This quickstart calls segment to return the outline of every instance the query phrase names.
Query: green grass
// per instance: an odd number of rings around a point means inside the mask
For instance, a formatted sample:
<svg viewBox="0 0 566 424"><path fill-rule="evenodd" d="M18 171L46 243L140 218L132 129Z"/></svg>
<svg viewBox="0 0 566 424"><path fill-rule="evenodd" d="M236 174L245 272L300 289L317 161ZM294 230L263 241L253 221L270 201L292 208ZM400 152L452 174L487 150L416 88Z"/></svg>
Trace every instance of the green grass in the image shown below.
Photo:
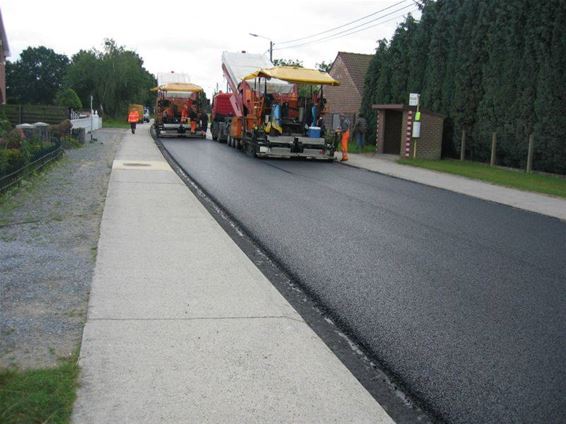
<svg viewBox="0 0 566 424"><path fill-rule="evenodd" d="M362 153L355 142L350 142L348 145L348 152L351 153ZM366 144L363 148L363 153L375 153L376 149L375 150L375 145L371 145ZM341 152L341 145L339 142L338 145L336 149L336 151Z"/></svg>
<svg viewBox="0 0 566 424"><path fill-rule="evenodd" d="M515 188L520 190L529 191L552 195L566 198L566 178L562 178L555 176L536 174L528 174L519 170L509 170L490 166L486 164L468 161L448 160L399 159L398 163L453 174L484 181L499 185Z"/></svg>
<svg viewBox="0 0 566 424"><path fill-rule="evenodd" d="M0 371L0 422L7 424L17 424L40 423L61 424L70 422L70 418L76 393L78 371L77 358L75 357L62 361L57 368L20 371Z"/></svg>
<svg viewBox="0 0 566 424"><path fill-rule="evenodd" d="M126 119L103 118L103 128L130 128L130 124L128 123Z"/></svg>
<svg viewBox="0 0 566 424"><path fill-rule="evenodd" d="M375 145L372 144L368 145L369 144L364 145L362 151L360 151L360 149L355 142L350 142L348 146L348 152L351 153L375 153L376 149L375 150Z"/></svg>

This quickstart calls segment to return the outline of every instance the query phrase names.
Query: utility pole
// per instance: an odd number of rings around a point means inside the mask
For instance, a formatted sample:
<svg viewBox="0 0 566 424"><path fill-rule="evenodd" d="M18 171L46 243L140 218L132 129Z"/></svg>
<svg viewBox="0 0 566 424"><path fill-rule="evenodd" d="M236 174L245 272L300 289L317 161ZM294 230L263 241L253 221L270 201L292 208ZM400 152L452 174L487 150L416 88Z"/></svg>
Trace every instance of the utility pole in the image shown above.
<svg viewBox="0 0 566 424"><path fill-rule="evenodd" d="M93 97L91 94L90 99L90 122L90 141L92 144L93 140Z"/></svg>
<svg viewBox="0 0 566 424"><path fill-rule="evenodd" d="M274 63L273 62L273 43L270 39L270 62Z"/></svg>
<svg viewBox="0 0 566 424"><path fill-rule="evenodd" d="M249 33L250 36L264 39L269 41L269 56L270 62L273 62L273 46L275 43L269 38L262 35L257 34L253 33Z"/></svg>
<svg viewBox="0 0 566 424"><path fill-rule="evenodd" d="M534 150L534 134L531 133L529 136L528 149L527 166L527 170L526 168L527 173L531 173L532 171L533 156Z"/></svg>
<svg viewBox="0 0 566 424"><path fill-rule="evenodd" d="M496 162L496 151L497 137L497 133L493 131L492 136L491 156L490 162L490 166L495 166Z"/></svg>

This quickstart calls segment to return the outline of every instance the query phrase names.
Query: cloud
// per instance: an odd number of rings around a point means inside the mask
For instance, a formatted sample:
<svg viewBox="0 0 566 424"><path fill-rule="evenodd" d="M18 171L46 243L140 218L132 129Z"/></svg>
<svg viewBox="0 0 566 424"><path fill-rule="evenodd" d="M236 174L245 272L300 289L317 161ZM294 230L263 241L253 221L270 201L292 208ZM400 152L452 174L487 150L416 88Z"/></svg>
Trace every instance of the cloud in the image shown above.
<svg viewBox="0 0 566 424"><path fill-rule="evenodd" d="M143 58L146 68L154 73L173 70L188 73L194 82L200 84L211 94L217 83L224 87L220 61L222 51L245 51L262 53L269 49L269 40L251 37L250 32L260 34L275 41L276 48L285 46L280 42L327 30L368 14L397 2L399 0L351 0L347 2L335 0L286 0L284 4L268 2L264 0L249 0L244 3L229 1L187 2L161 2L138 0L134 3L117 1L101 0L91 3L79 3L69 0L53 0L47 3L29 0L3 0L2 12L12 53L13 61L25 47L43 45L70 56L81 49L100 48L105 38L114 38L118 44L134 50ZM392 36L396 22L390 22L372 29L339 39L285 50L275 50L274 57L299 58L307 66L314 66L317 62L333 60L338 51L373 53L378 39Z"/></svg>

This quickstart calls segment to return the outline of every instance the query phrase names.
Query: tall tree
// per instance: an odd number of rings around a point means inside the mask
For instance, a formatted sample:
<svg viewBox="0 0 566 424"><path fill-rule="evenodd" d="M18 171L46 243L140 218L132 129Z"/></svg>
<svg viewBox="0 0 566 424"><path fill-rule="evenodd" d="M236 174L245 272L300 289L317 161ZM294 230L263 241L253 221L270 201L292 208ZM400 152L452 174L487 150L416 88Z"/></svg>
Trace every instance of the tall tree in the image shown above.
<svg viewBox="0 0 566 424"><path fill-rule="evenodd" d="M525 166L529 134L535 134L535 168L552 172L566 173L566 144L562 135L566 122L566 85L562 82L566 70L566 3L562 0L431 0L423 0L421 19L413 24L408 20L400 24L390 42L383 42L377 50L368 70L361 110L367 114L371 132L375 129L375 117L371 107L371 103L404 102L409 92L421 92L421 103L424 107L446 115L443 148L443 155L454 155L459 152L461 134L464 129L467 135L467 157L482 161L490 158L491 132L498 132L498 163L511 166Z"/></svg>
<svg viewBox="0 0 566 424"><path fill-rule="evenodd" d="M29 47L22 52L19 59L14 62L7 62L6 67L6 78L7 98L12 103L47 104L53 104L57 92L62 86L64 77L66 73L69 63L69 59L65 55L57 53L51 49L41 46L39 47Z"/></svg>
<svg viewBox="0 0 566 424"><path fill-rule="evenodd" d="M410 67L412 48L416 31L416 20L409 14L405 21L398 26L389 47L389 59L391 71L390 78L390 101L397 103L402 103L407 102L408 84L410 73Z"/></svg>
<svg viewBox="0 0 566 424"><path fill-rule="evenodd" d="M156 85L155 78L143 66L143 61L138 54L119 45L114 40L106 39L102 50L81 51L75 55L65 81L67 85L77 91L82 101L89 105L89 96L94 96L94 106L110 116L119 117L126 114L128 105L132 103L150 104L152 96L149 90Z"/></svg>
<svg viewBox="0 0 566 424"><path fill-rule="evenodd" d="M364 89L362 99L360 112L365 116L368 124L368 143L375 143L376 127L376 114L371 105L378 103L378 99L383 99L383 94L378 92L378 83L380 80L382 72L385 72L383 68L385 61L385 56L387 52L388 46L387 40L382 39L378 43L375 54L371 60L364 81Z"/></svg>
<svg viewBox="0 0 566 424"><path fill-rule="evenodd" d="M70 65L63 84L67 87L71 87L78 95L83 105L88 106L90 105L90 96L95 94L96 83L97 79L97 68L99 60L95 51L90 51L80 50L79 52L72 56Z"/></svg>

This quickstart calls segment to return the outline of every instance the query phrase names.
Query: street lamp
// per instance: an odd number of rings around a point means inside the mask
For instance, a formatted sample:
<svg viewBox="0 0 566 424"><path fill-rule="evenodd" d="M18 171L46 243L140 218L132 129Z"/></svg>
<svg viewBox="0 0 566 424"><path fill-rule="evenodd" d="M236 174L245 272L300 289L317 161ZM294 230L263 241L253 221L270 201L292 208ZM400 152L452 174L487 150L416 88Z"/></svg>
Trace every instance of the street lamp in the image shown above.
<svg viewBox="0 0 566 424"><path fill-rule="evenodd" d="M272 40L264 36L253 33L249 33L250 36L258 38L262 38L268 40L270 44L269 52L270 54L270 62L273 62L273 46L274 44Z"/></svg>

